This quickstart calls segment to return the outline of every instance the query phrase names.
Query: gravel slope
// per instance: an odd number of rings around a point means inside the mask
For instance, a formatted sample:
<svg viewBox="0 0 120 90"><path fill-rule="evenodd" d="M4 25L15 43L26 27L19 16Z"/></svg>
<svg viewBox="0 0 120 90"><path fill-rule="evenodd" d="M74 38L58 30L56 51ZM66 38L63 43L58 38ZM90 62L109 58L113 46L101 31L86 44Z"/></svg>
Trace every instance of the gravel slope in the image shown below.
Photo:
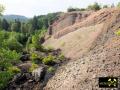
<svg viewBox="0 0 120 90"><path fill-rule="evenodd" d="M84 41L86 42L83 46L83 48L85 44L87 46L91 45L88 50L89 51L84 52L84 54L83 55L79 54L79 59L77 58L75 58L69 62L65 65L61 66L57 71L54 77L51 78L48 82L44 90L114 90L112 89L100 89L98 86L98 77L113 76L115 76L120 77L120 36L118 36L114 33L120 28L120 10L118 9L114 9L116 10L111 11L110 18L106 20L102 28L100 28L100 30L99 34L97 34L93 35L94 34L88 33L88 32L90 28L87 28L86 33L90 34L91 37L92 38L87 39L86 41L86 38L82 41L80 42L79 40L79 43L83 43ZM74 56L79 53L78 51L78 53L74 53L69 56ZM53 39L52 43L56 42L60 39L56 39L56 41L54 40ZM72 48L74 48L74 46L70 48L69 47L69 51L67 54L69 53ZM93 40L93 42L92 43L88 42L87 41L88 40ZM96 35L97 38L94 38L93 39L91 35L95 36ZM68 34L64 36L63 37L70 35ZM120 88L118 89L113 89L116 90L120 90ZM76 47L78 43L77 42L75 47ZM55 45L60 44L58 43L54 45L57 46ZM95 32L98 30L99 32L98 28ZM77 48L75 50L79 48L77 46ZM65 47L63 50L63 52L65 48L66 49ZM79 29L79 30L83 31L80 29ZM65 40L65 39L66 38L62 39ZM48 42L50 43L52 41ZM71 34L73 33L72 31ZM71 41L72 43L72 40ZM75 43L74 44L75 46ZM73 50L74 52L74 49Z"/></svg>

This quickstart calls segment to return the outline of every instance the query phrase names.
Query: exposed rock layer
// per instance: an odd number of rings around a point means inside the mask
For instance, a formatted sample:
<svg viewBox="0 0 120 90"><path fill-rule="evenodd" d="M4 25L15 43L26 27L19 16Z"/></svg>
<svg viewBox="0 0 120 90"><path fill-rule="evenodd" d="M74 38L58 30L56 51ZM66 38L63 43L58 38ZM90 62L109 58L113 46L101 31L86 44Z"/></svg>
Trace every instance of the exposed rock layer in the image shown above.
<svg viewBox="0 0 120 90"><path fill-rule="evenodd" d="M93 36L97 35L96 38L91 39L89 40L93 40L92 44L89 42L85 43L86 44L89 46L91 44L91 46L86 48L88 48L88 51L83 53L83 55L79 54L79 59L76 58L65 65L64 65L58 69L54 77L51 78L44 89L45 90L101 90L98 85L98 79L99 77L114 76L120 77L120 37L115 34L115 33L120 27L120 9L115 8L111 8L109 9L103 9L99 11L93 13L84 20L71 26L67 27L62 30L61 30L54 35L55 38L58 38L50 41L48 39L48 43L55 42L61 38L62 38L79 30L83 29L83 27L90 27L98 25L103 24L102 28L100 28L100 33L98 34L92 34L90 33L85 29L87 34L88 33ZM74 48L78 43L75 44L67 50L72 50L71 48ZM82 43L83 45L84 40L87 41L84 38L83 41L79 42L81 46ZM79 53L74 53L69 56L74 56ZM83 32L79 34L81 35L81 34L85 34ZM60 46L56 48L63 48ZM75 38L73 39L77 41L80 39L76 40ZM115 90L119 90L120 88L119 89L115 89ZM106 89L101 89L104 90L108 90ZM95 30L99 30L97 29L95 28ZM73 49L73 51L74 52L75 49ZM47 45L47 41L46 44L44 45ZM64 39L61 40L64 41ZM85 48L81 48L84 49L86 49ZM71 52L72 52L72 51L68 51Z"/></svg>

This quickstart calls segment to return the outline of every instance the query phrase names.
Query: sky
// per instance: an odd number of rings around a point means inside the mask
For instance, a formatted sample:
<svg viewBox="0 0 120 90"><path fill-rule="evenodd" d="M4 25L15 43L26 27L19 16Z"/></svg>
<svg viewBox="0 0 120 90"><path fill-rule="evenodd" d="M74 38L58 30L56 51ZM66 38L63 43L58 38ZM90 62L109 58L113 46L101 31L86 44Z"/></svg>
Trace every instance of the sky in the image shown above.
<svg viewBox="0 0 120 90"><path fill-rule="evenodd" d="M4 5L6 10L4 12L5 15L8 14L23 15L27 17L33 17L35 15L41 15L54 12L62 11L66 11L68 9L66 8L73 7L82 8L86 7L90 4L94 4L92 3L97 2L101 4L101 5L106 4L111 5L112 3L116 4L120 1L118 0L0 0L0 4L3 4Z"/></svg>

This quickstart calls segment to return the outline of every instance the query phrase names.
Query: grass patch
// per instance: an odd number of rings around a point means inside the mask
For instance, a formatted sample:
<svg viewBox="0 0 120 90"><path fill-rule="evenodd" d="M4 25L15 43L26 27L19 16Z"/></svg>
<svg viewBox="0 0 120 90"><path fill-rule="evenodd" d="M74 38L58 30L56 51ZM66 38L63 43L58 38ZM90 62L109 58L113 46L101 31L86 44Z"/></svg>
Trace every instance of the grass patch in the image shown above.
<svg viewBox="0 0 120 90"><path fill-rule="evenodd" d="M55 57L51 55L50 55L46 57L42 60L42 63L46 65L50 64L54 62Z"/></svg>
<svg viewBox="0 0 120 90"><path fill-rule="evenodd" d="M29 68L29 72L31 72L37 68L38 68L38 65L33 63L32 62L32 66Z"/></svg>
<svg viewBox="0 0 120 90"><path fill-rule="evenodd" d="M55 68L53 67L49 67L47 70L47 72L51 73L55 71Z"/></svg>

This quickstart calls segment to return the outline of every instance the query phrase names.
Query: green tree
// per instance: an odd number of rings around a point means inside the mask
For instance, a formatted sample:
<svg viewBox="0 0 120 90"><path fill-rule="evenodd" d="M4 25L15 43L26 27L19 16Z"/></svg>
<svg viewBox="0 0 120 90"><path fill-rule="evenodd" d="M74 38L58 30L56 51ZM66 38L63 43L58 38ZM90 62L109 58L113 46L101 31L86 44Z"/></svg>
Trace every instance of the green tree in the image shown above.
<svg viewBox="0 0 120 90"><path fill-rule="evenodd" d="M81 11L80 10L79 8L75 8L69 7L67 10L67 12L77 11Z"/></svg>
<svg viewBox="0 0 120 90"><path fill-rule="evenodd" d="M12 64L14 63L18 63L21 55L15 51L12 51L8 49L8 50L1 48L0 49L0 68L2 68L2 71L0 71L0 90L4 90L4 89L7 85L7 83L8 85L10 78L11 80L14 75L15 74L21 71Z"/></svg>
<svg viewBox="0 0 120 90"><path fill-rule="evenodd" d="M96 11L101 9L101 7L96 1L93 5L89 5L88 8L88 9L93 10L95 10Z"/></svg>
<svg viewBox="0 0 120 90"><path fill-rule="evenodd" d="M104 5L103 8L108 8L108 5Z"/></svg>
<svg viewBox="0 0 120 90"><path fill-rule="evenodd" d="M12 31L20 32L21 30L21 22L18 20L14 20L16 21L12 23L11 28Z"/></svg>
<svg viewBox="0 0 120 90"><path fill-rule="evenodd" d="M118 2L117 7L120 8L120 2Z"/></svg>
<svg viewBox="0 0 120 90"><path fill-rule="evenodd" d="M2 29L6 30L7 32L9 28L9 24L6 19L3 19L1 23L1 25Z"/></svg>
<svg viewBox="0 0 120 90"><path fill-rule="evenodd" d="M0 6L0 15L2 15L3 11L4 13L5 8L1 3Z"/></svg>
<svg viewBox="0 0 120 90"><path fill-rule="evenodd" d="M34 19L33 17L31 24L32 22L32 29L34 30L38 30L39 29L38 20L36 16L34 16Z"/></svg>

